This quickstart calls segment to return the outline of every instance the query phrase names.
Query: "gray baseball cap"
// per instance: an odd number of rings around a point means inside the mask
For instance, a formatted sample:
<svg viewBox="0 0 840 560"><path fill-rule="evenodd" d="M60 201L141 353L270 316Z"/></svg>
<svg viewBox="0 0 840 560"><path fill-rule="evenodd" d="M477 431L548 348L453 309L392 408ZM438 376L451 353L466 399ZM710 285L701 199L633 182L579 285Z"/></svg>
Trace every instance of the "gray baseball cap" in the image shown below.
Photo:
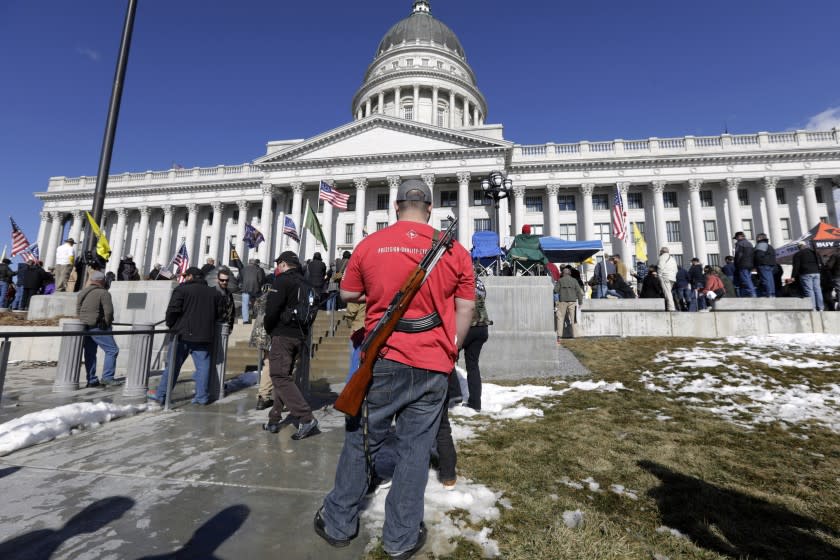
<svg viewBox="0 0 840 560"><path fill-rule="evenodd" d="M398 189L396 199L397 202L409 200L413 200L426 202L430 204L432 203L432 194L430 189L424 181L417 179L409 179L402 182Z"/></svg>

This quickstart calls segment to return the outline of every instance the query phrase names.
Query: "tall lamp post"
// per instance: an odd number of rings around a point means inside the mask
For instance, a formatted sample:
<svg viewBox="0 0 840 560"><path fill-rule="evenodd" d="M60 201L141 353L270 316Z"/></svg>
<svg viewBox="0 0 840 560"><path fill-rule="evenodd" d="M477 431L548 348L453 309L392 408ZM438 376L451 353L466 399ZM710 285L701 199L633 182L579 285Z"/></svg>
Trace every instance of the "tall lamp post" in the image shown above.
<svg viewBox="0 0 840 560"><path fill-rule="evenodd" d="M482 180L481 185L485 198L493 199L494 207L494 223L490 229L498 233L500 246L501 244L500 218L499 201L510 196L512 189L513 181L505 176L499 171L493 171L487 177ZM500 255L496 260L496 274L501 274Z"/></svg>

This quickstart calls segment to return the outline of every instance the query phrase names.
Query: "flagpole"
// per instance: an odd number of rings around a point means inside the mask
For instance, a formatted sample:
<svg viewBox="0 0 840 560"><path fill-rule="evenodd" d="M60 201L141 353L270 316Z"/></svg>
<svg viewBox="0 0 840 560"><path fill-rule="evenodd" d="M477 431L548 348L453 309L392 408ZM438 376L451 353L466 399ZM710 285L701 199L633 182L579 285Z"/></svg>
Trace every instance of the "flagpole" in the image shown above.
<svg viewBox="0 0 840 560"><path fill-rule="evenodd" d="M298 256L302 263L304 260L305 244L307 240L307 233L308 229L305 226L306 217L311 210L308 199L306 201L306 206L301 220L300 235L300 239Z"/></svg>

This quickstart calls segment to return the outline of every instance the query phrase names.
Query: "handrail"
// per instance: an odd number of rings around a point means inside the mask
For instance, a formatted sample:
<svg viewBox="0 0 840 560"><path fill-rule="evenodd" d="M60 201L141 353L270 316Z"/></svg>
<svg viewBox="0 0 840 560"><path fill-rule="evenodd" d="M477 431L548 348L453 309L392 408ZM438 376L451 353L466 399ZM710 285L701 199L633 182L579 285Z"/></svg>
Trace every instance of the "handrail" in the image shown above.
<svg viewBox="0 0 840 560"><path fill-rule="evenodd" d="M90 331L50 331L46 332L42 331L26 331L4 332L0 331L0 338L47 337L78 336L90 336ZM169 329L163 330L158 330L153 329L149 330L134 330L112 331L104 331L99 334L122 335L155 334L169 334L175 332Z"/></svg>

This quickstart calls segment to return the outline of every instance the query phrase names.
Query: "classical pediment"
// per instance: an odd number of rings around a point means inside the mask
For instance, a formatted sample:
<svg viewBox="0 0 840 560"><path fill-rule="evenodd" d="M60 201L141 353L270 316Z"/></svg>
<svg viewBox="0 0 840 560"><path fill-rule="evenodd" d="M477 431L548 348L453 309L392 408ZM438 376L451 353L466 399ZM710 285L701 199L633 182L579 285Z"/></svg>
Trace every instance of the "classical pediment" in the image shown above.
<svg viewBox="0 0 840 560"><path fill-rule="evenodd" d="M350 159L388 156L397 154L442 153L492 149L508 149L512 143L460 131L440 128L383 115L376 115L343 126L256 160L255 164L277 164L323 160Z"/></svg>

